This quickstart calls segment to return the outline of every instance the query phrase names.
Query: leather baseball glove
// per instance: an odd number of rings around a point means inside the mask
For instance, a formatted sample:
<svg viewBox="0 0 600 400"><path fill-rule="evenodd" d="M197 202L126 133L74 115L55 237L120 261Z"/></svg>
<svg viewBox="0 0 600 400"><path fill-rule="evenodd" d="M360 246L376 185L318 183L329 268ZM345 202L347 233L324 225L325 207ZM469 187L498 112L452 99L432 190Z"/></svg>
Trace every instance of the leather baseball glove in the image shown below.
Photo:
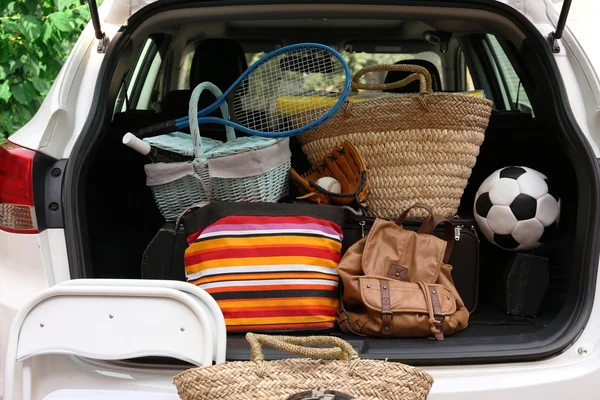
<svg viewBox="0 0 600 400"><path fill-rule="evenodd" d="M314 166L307 172L301 175L292 168L290 170L291 177L301 193L300 199L305 199L314 203L348 206L356 205L360 209L366 209L368 190L368 172L365 161L355 146L350 141L344 141L342 147L333 149L331 153L325 156L322 163L318 166ZM323 177L332 177L340 183L342 193L333 193L316 184L317 180Z"/></svg>

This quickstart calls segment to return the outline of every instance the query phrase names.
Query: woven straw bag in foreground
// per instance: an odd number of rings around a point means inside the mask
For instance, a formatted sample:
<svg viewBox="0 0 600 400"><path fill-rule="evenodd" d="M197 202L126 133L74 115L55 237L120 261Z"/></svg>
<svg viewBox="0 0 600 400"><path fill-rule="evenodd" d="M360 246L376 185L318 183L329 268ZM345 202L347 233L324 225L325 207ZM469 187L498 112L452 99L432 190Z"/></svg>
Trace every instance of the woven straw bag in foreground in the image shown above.
<svg viewBox="0 0 600 400"><path fill-rule="evenodd" d="M396 219L405 209L416 203L425 203L433 208L434 213L447 217L455 215L480 149L492 110L492 102L484 98L460 94L432 92L430 75L426 68L414 65L377 65L364 68L353 76L352 89L377 90L398 88L419 79L421 88L418 94L393 94L372 100L360 102L346 102L343 108L328 121L310 132L297 136L304 152L311 163L316 164L333 148L339 147L345 139L355 144L367 163L370 175L369 181L368 216ZM382 85L368 85L359 83L360 77L369 72L393 70L415 72L404 80ZM422 210L412 210L409 217L423 218L427 216Z"/></svg>
<svg viewBox="0 0 600 400"><path fill-rule="evenodd" d="M362 360L348 342L333 336L312 336L306 337L276 336L248 333L246 337L250 344L252 361L246 362L239 361L189 369L174 377L174 381L182 400L284 400L297 393L313 390L332 390L342 392L362 400L426 400L434 380L425 370L399 363L376 360ZM262 351L262 343L282 351L308 358L294 358L265 362ZM304 347L304 345L327 344L335 347L328 348ZM329 359L336 356L339 360Z"/></svg>

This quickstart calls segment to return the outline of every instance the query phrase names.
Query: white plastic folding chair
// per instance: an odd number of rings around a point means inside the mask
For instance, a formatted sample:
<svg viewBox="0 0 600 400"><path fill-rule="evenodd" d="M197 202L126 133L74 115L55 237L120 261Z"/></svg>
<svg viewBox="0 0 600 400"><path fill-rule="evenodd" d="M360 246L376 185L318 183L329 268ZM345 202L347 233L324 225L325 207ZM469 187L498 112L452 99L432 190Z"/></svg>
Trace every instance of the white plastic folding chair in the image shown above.
<svg viewBox="0 0 600 400"><path fill-rule="evenodd" d="M48 289L38 295L17 313L12 325L7 348L5 374L4 400L14 400L15 371L19 365L22 369L22 400L30 400L32 392L32 374L31 361L35 356L51 354L74 355L97 360L122 360L139 357L159 356L177 359L199 366L212 364L215 340L212 326L214 319L206 305L187 293L172 288L151 286L117 286L102 285L96 284L61 284Z"/></svg>
<svg viewBox="0 0 600 400"><path fill-rule="evenodd" d="M222 311L212 296L202 289L192 284L186 282L170 280L119 279L75 279L59 283L58 286L71 286L75 285L80 286L100 285L107 286L157 287L168 288L178 290L190 296L200 303L200 307L206 307L213 318L211 325L215 339L213 359L217 365L218 364L225 362L226 356L227 335L225 320ZM159 318L162 316L158 315L155 317Z"/></svg>

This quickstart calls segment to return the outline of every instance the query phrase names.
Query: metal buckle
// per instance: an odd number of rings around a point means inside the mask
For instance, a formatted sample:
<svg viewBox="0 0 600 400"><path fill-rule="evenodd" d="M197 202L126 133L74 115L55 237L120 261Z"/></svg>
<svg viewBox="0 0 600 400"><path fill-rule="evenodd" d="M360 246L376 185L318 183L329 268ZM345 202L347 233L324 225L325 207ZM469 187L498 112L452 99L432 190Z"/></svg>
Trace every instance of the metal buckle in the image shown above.
<svg viewBox="0 0 600 400"><path fill-rule="evenodd" d="M435 324L438 325L443 325L445 321L446 316L445 314L435 313L434 312L434 316ZM438 321L438 318L441 318L441 321Z"/></svg>
<svg viewBox="0 0 600 400"><path fill-rule="evenodd" d="M391 311L382 311L380 315L383 320L383 318L384 315L390 315L390 316L393 320L393 312Z"/></svg>

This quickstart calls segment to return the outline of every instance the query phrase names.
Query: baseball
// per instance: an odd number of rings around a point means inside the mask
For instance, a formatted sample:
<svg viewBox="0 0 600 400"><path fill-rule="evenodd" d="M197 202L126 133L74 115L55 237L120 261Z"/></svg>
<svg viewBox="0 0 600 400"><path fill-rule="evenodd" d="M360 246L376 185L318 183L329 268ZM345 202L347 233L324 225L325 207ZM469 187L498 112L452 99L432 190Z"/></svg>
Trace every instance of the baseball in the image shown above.
<svg viewBox="0 0 600 400"><path fill-rule="evenodd" d="M335 193L341 193L341 186L339 182L335 179L331 177L322 177L316 181L316 185L317 185L330 192Z"/></svg>

